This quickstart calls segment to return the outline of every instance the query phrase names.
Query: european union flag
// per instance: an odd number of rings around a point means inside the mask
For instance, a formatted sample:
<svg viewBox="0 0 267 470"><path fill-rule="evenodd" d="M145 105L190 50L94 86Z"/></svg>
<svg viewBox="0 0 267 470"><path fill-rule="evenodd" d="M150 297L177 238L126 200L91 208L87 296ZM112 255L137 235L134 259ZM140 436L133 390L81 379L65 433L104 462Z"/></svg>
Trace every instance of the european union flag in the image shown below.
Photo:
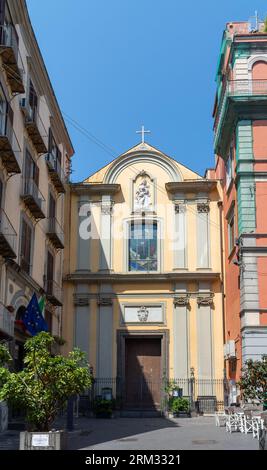
<svg viewBox="0 0 267 470"><path fill-rule="evenodd" d="M33 336L37 334L42 331L48 331L48 327L46 322L40 310L36 294L34 293L31 300L28 305L25 311L23 318L23 322L28 332Z"/></svg>

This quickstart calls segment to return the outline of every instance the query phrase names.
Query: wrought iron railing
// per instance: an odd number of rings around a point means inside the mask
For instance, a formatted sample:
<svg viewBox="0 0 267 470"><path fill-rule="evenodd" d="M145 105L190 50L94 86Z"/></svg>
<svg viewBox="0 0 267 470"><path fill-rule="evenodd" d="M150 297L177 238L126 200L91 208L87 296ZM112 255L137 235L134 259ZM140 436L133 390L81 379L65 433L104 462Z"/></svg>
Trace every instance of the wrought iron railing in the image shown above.
<svg viewBox="0 0 267 470"><path fill-rule="evenodd" d="M174 387L177 395L188 399L190 411L195 411L201 414L210 413L214 413L224 409L224 404L225 400L224 393L224 379L200 379L190 378L183 378L169 379L163 378L160 380L146 380L145 394L157 387L161 395L160 409L163 414L168 411L169 400L172 395L168 386L171 382ZM90 413L93 409L95 399L99 397L104 398L107 394L112 396L115 400L117 409L127 408L127 381L119 377L113 378L94 378L91 389L85 394L79 397L79 412L82 414ZM141 410L144 403L142 403L142 393L144 378L140 376L140 396L136 408Z"/></svg>
<svg viewBox="0 0 267 470"><path fill-rule="evenodd" d="M45 290L47 295L50 296L55 297L53 298L57 299L61 304L62 302L63 295L61 286L54 280L49 279L45 281Z"/></svg>
<svg viewBox="0 0 267 470"><path fill-rule="evenodd" d="M11 147L13 151L18 164L21 169L21 161L22 159L21 154L21 150L16 134L14 130L13 125L8 115L6 113L4 114L0 114L0 138L3 137L7 138Z"/></svg>
<svg viewBox="0 0 267 470"><path fill-rule="evenodd" d="M4 236L12 250L16 253L17 245L17 234L7 215L3 209L0 209L0 233Z"/></svg>
<svg viewBox="0 0 267 470"><path fill-rule="evenodd" d="M14 315L8 311L8 310L0 301L0 330L11 337L15 336L14 335Z"/></svg>
<svg viewBox="0 0 267 470"><path fill-rule="evenodd" d="M19 47L19 43L17 34L15 28L13 24L9 23L10 24L5 24L0 26L0 46L10 47L13 49L15 58L16 58L18 68L19 68L21 75L22 78L24 74L24 68L22 59L20 54Z"/></svg>
<svg viewBox="0 0 267 470"><path fill-rule="evenodd" d="M48 233L52 234L56 234L56 235L62 244L63 246L64 244L64 232L62 227L59 223L55 217L53 217L48 219Z"/></svg>
<svg viewBox="0 0 267 470"><path fill-rule="evenodd" d="M216 139L218 129L219 129L222 117L223 116L226 103L228 97L237 97L237 98L254 96L257 97L263 96L267 98L267 80L253 80L230 80L226 81L223 87L221 92L220 99L214 123L215 137Z"/></svg>
<svg viewBox="0 0 267 470"><path fill-rule="evenodd" d="M22 190L22 196L25 197L32 197L36 204L43 213L45 212L45 200L43 195L42 194L33 178L25 178L23 179Z"/></svg>

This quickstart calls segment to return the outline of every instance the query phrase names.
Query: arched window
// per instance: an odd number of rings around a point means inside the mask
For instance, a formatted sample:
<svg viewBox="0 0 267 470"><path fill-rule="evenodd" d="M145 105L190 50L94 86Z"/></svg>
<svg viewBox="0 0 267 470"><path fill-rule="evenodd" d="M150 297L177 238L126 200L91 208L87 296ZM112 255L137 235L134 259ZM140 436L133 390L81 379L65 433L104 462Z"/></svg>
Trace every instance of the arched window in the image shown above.
<svg viewBox="0 0 267 470"><path fill-rule="evenodd" d="M130 224L129 242L128 249L128 271L141 271L145 272L156 271L158 270L158 230L157 221L132 221Z"/></svg>
<svg viewBox="0 0 267 470"><path fill-rule="evenodd" d="M255 80L267 80L267 61L266 61L261 60L254 63L252 69L252 79Z"/></svg>

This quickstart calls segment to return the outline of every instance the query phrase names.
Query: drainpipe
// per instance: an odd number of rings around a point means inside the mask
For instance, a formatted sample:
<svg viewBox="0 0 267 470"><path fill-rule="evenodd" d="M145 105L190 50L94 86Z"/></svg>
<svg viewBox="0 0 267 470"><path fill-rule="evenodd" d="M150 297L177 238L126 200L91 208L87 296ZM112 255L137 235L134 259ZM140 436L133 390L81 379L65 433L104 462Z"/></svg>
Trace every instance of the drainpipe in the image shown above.
<svg viewBox="0 0 267 470"><path fill-rule="evenodd" d="M224 258L223 237L223 205L222 201L218 201L218 206L220 210L220 242L221 262L222 283L222 302L223 322L223 337L224 345L226 342L226 333L225 329L226 325L225 316L225 298L224 279L225 279L224 274Z"/></svg>

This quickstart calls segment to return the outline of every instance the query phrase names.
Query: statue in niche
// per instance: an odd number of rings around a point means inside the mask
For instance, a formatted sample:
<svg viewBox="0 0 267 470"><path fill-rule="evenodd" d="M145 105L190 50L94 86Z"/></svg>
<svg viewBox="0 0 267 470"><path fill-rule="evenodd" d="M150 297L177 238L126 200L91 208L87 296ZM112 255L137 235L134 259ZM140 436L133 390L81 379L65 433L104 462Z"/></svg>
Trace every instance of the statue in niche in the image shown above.
<svg viewBox="0 0 267 470"><path fill-rule="evenodd" d="M151 199L150 186L145 178L140 184L137 191L136 190L135 199L135 205L137 209L148 209L151 204Z"/></svg>

